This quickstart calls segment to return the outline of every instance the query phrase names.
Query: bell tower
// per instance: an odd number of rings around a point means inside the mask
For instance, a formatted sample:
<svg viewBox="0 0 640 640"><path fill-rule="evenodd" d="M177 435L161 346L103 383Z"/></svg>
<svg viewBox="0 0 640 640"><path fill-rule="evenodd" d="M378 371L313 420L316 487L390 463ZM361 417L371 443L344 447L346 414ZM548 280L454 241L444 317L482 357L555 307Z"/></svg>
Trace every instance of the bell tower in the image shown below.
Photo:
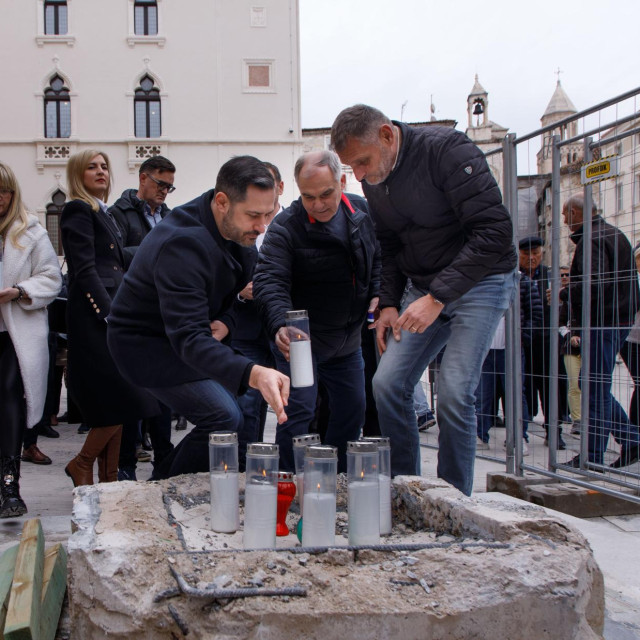
<svg viewBox="0 0 640 640"><path fill-rule="evenodd" d="M477 128L489 125L488 108L488 93L479 82L477 73L473 87L467 99L468 105L468 128Z"/></svg>

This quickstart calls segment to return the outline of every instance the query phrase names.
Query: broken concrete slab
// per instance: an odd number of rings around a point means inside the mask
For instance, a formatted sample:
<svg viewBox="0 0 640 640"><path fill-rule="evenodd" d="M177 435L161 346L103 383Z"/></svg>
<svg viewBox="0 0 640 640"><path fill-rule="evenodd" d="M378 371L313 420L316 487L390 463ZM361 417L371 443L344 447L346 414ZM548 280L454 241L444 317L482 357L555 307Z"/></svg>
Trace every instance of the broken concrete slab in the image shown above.
<svg viewBox="0 0 640 640"><path fill-rule="evenodd" d="M71 623L78 637L143 639L184 637L285 639L351 637L361 640L392 638L431 640L458 640L487 637L497 640L516 638L595 640L601 637L604 607L603 579L587 543L577 531L531 504L482 504L441 482L412 477L395 478L393 486L394 530L379 548L355 550L347 546L344 485L339 490L335 549L320 553L305 553L292 535L280 540L276 550L242 551L240 535L216 534L208 529L208 473L149 483L116 483L77 488L74 509L74 534L69 540L69 590ZM307 596L285 595L235 598L209 595L221 589L228 591L289 589ZM188 597L177 588L176 574L193 594ZM295 528L296 513L289 514L289 529Z"/></svg>

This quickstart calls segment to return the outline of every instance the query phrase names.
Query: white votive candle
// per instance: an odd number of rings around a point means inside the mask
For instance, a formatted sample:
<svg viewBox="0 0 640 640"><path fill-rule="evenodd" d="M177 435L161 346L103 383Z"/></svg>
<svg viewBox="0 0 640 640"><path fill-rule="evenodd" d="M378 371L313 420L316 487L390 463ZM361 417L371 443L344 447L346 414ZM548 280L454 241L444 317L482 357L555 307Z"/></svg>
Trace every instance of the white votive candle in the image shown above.
<svg viewBox="0 0 640 640"><path fill-rule="evenodd" d="M380 522L380 535L387 535L391 534L392 530L391 494L391 481L390 477L384 474L379 474L379 500Z"/></svg>
<svg viewBox="0 0 640 640"><path fill-rule="evenodd" d="M274 548L276 544L277 489L273 484L255 484L247 483L245 491L244 532L243 539L245 549Z"/></svg>
<svg viewBox="0 0 640 640"><path fill-rule="evenodd" d="M238 474L234 472L210 473L211 501L211 527L213 531L227 533L235 532L239 526L239 497Z"/></svg>
<svg viewBox="0 0 640 640"><path fill-rule="evenodd" d="M290 342L290 361L291 387L308 387L313 385L314 381L311 346L311 340L301 340Z"/></svg>
<svg viewBox="0 0 640 640"><path fill-rule="evenodd" d="M379 483L375 481L356 481L348 484L348 501L349 545L371 545L380 543L380 516Z"/></svg>
<svg viewBox="0 0 640 640"><path fill-rule="evenodd" d="M336 496L332 493L309 492L304 495L304 515L302 529L302 543L303 547L326 546L335 545Z"/></svg>

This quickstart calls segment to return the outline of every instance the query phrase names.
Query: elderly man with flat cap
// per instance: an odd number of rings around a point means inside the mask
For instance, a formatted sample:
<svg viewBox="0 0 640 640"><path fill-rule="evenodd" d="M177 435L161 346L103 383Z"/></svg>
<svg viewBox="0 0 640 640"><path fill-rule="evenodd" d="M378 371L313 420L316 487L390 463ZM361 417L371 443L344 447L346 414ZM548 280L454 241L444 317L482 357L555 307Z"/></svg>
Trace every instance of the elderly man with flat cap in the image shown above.
<svg viewBox="0 0 640 640"><path fill-rule="evenodd" d="M550 286L550 273L548 267L543 264L543 239L537 236L530 236L519 240L519 263L521 272L527 276L537 288L543 304L543 321L541 325L532 329L532 338L530 347L525 350L525 367L523 376L528 407L531 418L535 417L539 410L538 395L540 398L544 420L544 426L546 433L545 444L548 445L548 438L550 395L552 391L550 376L550 308L546 293ZM566 371L559 353L552 356L558 359L558 418L563 418L567 413ZM567 446L562 437L562 429L558 427L557 447L563 451Z"/></svg>

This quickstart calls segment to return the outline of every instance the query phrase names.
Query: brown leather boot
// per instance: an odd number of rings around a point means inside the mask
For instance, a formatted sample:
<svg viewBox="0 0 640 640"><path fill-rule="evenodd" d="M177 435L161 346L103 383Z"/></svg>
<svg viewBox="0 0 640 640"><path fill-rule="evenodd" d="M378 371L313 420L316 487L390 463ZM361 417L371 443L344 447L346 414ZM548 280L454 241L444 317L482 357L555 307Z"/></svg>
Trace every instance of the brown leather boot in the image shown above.
<svg viewBox="0 0 640 640"><path fill-rule="evenodd" d="M117 481L118 468L120 448L122 433L122 426L118 425L118 429L112 436L103 450L98 457L98 474L99 482L113 482Z"/></svg>
<svg viewBox="0 0 640 640"><path fill-rule="evenodd" d="M96 459L104 450L115 433L121 430L121 425L115 425L115 426L92 428L89 432L81 450L75 458L71 460L65 468L65 472L72 480L75 486L89 485L93 484L93 466Z"/></svg>

